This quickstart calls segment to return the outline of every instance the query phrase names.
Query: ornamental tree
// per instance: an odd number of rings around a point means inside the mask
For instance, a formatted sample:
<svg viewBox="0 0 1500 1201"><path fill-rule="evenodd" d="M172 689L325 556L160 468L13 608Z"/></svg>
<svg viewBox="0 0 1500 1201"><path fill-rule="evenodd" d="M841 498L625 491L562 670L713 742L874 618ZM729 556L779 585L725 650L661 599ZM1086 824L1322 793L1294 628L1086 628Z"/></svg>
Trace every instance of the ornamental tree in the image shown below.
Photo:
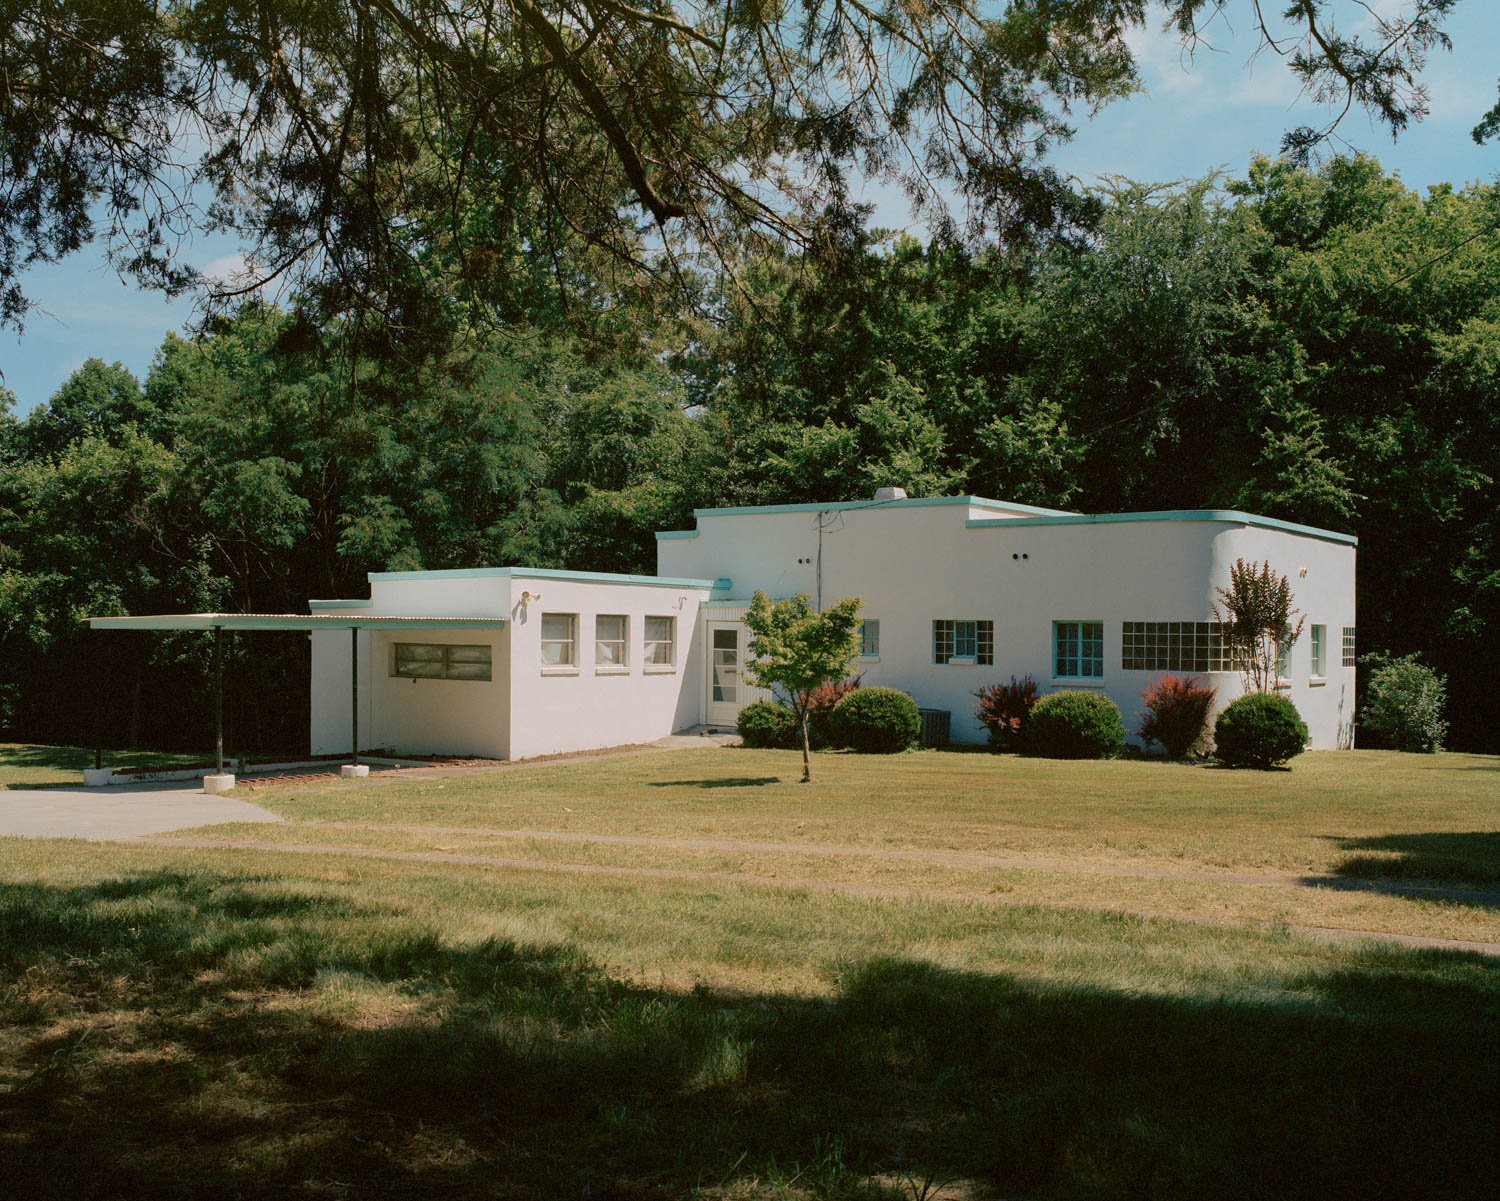
<svg viewBox="0 0 1500 1201"><path fill-rule="evenodd" d="M1302 632L1306 617L1292 607L1292 593L1288 577L1273 572L1269 563L1249 563L1238 557L1230 571L1230 587L1216 589L1219 599L1213 606L1215 618L1221 623L1224 645L1232 661L1240 666L1247 691L1268 693L1274 690L1279 673L1278 668Z"/></svg>
<svg viewBox="0 0 1500 1201"><path fill-rule="evenodd" d="M745 615L745 624L751 633L744 675L748 683L781 694L795 713L801 733L804 760L802 782L811 782L809 715L813 692L821 686L845 678L860 650L860 598L845 598L817 612L807 594L801 593L784 600L772 601L764 592L757 590Z"/></svg>

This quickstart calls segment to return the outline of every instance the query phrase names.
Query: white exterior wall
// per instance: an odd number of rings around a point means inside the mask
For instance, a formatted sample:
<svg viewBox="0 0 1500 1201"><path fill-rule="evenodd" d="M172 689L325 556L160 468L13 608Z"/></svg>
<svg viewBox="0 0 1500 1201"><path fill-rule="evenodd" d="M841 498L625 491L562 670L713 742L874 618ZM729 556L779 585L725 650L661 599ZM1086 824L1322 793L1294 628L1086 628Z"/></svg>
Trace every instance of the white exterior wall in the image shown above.
<svg viewBox="0 0 1500 1201"><path fill-rule="evenodd" d="M451 754L512 759L653 740L699 721L701 660L698 610L710 589L635 582L585 582L512 573L508 575L454 572L372 581L372 603L354 609L319 607L320 614L399 617L501 617L506 627L447 627L359 632L360 747L391 747L399 754ZM350 748L350 634L338 629L312 633L312 753L343 753ZM491 681L413 679L394 675L395 643L491 645ZM541 614L577 614L577 666L568 669L542 668L540 656ZM594 667L594 616L621 613L629 619L627 665L624 671ZM644 618L648 615L676 618L676 662L667 669L643 667Z"/></svg>
<svg viewBox="0 0 1500 1201"><path fill-rule="evenodd" d="M1306 632L1293 650L1290 695L1308 723L1314 747L1334 748L1352 702L1353 671L1338 666L1341 630L1354 622L1354 549L1349 545L1227 521L1159 520L1141 522L1041 524L962 506L896 504L825 515L821 550L823 599L862 596L864 617L880 620L880 656L856 663L866 682L903 688L923 707L950 710L954 740L982 742L986 734L974 717L974 689L1030 673L1046 692L1062 688L1101 688L1121 709L1128 731L1137 726L1141 690L1156 672L1122 670L1123 621L1209 621L1216 587L1226 585L1234 558L1267 559L1293 582L1297 606L1328 631L1326 684L1308 684L1310 637ZM696 536L659 539L657 564L662 575L729 576L740 598L759 588L776 597L816 592L819 549L816 513L701 514ZM1053 674L1053 621L1098 621L1104 623L1104 674L1101 680L1059 680ZM992 620L995 636L994 666L932 663L932 622L944 618ZM1238 672L1211 676L1222 706L1243 687Z"/></svg>
<svg viewBox="0 0 1500 1201"><path fill-rule="evenodd" d="M359 631L360 737L361 749L388 748L397 753L463 755L504 758L509 756L509 627L482 626ZM319 613L331 615L413 617L507 617L509 591L503 578L374 580L371 604L346 609L319 607ZM312 632L311 713L311 749L313 754L336 754L350 750L350 634L339 629ZM394 647L397 642L491 646L490 681L413 679L394 676Z"/></svg>
<svg viewBox="0 0 1500 1201"><path fill-rule="evenodd" d="M708 589L633 583L577 582L552 578L529 579L518 574L511 580L515 604L511 635L511 758L519 758L650 741L697 723L699 704L698 679L701 653L697 611L710 594ZM577 614L577 664L570 668L543 667L541 660L541 617L544 612ZM594 617L601 614L628 616L628 661L624 670L595 667ZM649 615L676 618L676 662L669 668L643 665L644 618ZM523 590L542 597L523 606L519 602Z"/></svg>

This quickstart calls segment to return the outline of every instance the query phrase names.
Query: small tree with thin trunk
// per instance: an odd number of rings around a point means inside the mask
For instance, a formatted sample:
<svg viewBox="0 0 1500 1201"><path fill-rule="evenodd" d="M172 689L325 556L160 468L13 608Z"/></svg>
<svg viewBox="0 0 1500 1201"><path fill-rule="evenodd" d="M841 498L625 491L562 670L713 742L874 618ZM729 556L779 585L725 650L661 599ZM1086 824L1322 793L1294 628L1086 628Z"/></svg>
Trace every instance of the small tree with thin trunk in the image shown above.
<svg viewBox="0 0 1500 1201"><path fill-rule="evenodd" d="M823 685L846 678L860 650L860 598L844 598L817 613L807 593L774 602L758 589L745 615L745 624L751 633L743 676L751 684L783 695L794 712L801 732L804 762L802 782L811 782L809 711L813 691Z"/></svg>
<svg viewBox="0 0 1500 1201"><path fill-rule="evenodd" d="M1273 572L1269 563L1250 563L1237 558L1230 571L1230 587L1216 589L1219 599L1214 605L1214 615L1220 623L1224 646L1228 656L1242 671L1247 692L1271 693L1275 689L1279 664L1302 633L1305 617L1292 607L1292 592L1288 577Z"/></svg>

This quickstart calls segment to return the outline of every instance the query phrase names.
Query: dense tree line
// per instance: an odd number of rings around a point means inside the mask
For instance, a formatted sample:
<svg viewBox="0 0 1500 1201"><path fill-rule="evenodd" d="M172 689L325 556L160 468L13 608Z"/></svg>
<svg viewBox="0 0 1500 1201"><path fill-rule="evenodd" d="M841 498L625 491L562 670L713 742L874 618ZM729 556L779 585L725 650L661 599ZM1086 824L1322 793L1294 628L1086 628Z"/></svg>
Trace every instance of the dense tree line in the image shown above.
<svg viewBox="0 0 1500 1201"><path fill-rule="evenodd" d="M1500 455L1500 188L1411 192L1366 158L1308 168L1259 159L1244 179L1152 188L1119 180L1098 197L1104 216L1084 245L1040 247L1026 260L883 236L845 212L805 251L746 242L730 270L692 278L681 311L656 292L591 274L584 255L568 293L526 257L555 253L544 241L514 251L514 277L533 279L501 326L399 362L350 353L346 328L297 306L250 305L191 339L169 335L145 379L92 360L46 404L0 425L0 716L12 737L203 745L208 711L203 638L81 633L81 614L216 608L300 612L310 596L363 595L367 570L515 563L600 570L653 570L655 529L686 525L694 505L847 499L892 482L918 495L964 491L1086 511L1234 507L1359 534L1361 651L1420 652L1450 677L1454 745L1497 747L1496 709L1485 668L1500 652L1500 564L1494 495ZM291 749L306 739L306 648L301 636L266 636L239 645L230 741L240 749Z"/></svg>

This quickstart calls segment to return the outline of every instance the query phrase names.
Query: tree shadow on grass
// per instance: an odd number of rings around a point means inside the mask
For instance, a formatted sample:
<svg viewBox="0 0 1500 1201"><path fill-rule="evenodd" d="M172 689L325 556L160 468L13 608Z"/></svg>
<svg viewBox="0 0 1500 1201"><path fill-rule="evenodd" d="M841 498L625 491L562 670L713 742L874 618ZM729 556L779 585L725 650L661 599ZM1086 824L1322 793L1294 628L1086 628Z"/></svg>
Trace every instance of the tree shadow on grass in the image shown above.
<svg viewBox="0 0 1500 1201"><path fill-rule="evenodd" d="M1393 880L1472 885L1491 890L1500 890L1500 831L1399 834L1363 837L1336 837L1332 839L1347 855L1333 867L1337 875L1363 878L1374 883Z"/></svg>
<svg viewBox="0 0 1500 1201"><path fill-rule="evenodd" d="M881 959L846 969L831 999L654 990L618 981L565 948L525 948L497 940L457 948L399 912L267 878L164 871L83 888L0 887L0 968L6 981L0 1109L11 1195L37 1198L682 1196L891 1198L918 1194L921 1180L966 1180L971 1197L1484 1197L1496 1116L1494 1022L1500 966L1478 956L1365 950L1344 970L1284 979L1261 1000L1157 998Z"/></svg>
<svg viewBox="0 0 1500 1201"><path fill-rule="evenodd" d="M745 777L730 777L678 780L650 781L649 786L657 788L686 787L694 787L702 789L741 788L759 787L782 782L780 777Z"/></svg>

